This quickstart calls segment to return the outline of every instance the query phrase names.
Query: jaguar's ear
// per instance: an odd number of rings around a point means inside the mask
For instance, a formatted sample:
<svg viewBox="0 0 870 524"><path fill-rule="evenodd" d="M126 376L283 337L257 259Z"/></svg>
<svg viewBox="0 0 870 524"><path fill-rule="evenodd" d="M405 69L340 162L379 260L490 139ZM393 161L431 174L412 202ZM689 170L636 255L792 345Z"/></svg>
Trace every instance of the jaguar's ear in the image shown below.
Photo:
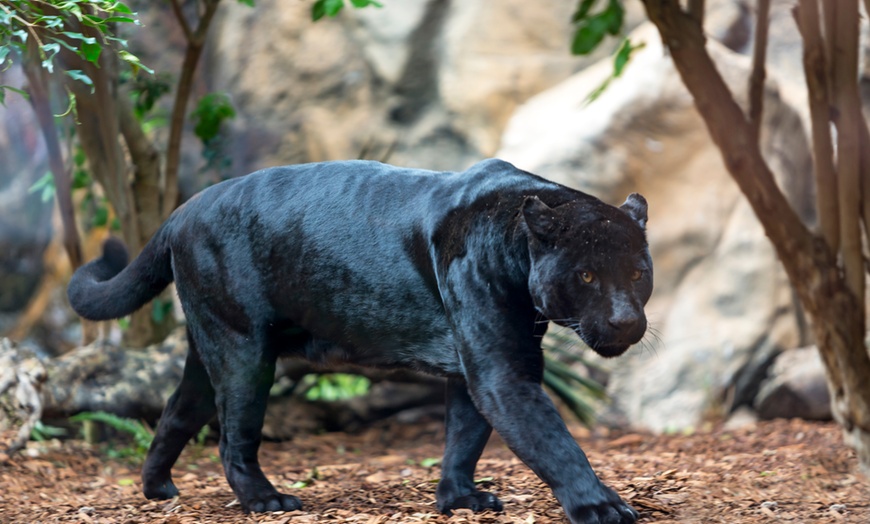
<svg viewBox="0 0 870 524"><path fill-rule="evenodd" d="M553 230L557 227L557 219L555 210L542 201L536 196L530 196L525 198L522 208L523 217L528 228L532 235L540 239L544 239L548 237Z"/></svg>
<svg viewBox="0 0 870 524"><path fill-rule="evenodd" d="M648 218L647 214L648 208L647 202L643 196L638 193L631 193L620 207L620 209L626 213L639 224L641 228L645 229Z"/></svg>

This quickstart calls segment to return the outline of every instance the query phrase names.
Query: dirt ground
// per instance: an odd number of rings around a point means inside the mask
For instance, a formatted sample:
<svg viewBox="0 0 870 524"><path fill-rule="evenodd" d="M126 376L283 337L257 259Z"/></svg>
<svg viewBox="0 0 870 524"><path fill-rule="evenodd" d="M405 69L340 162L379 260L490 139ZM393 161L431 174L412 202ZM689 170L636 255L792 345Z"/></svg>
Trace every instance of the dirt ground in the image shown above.
<svg viewBox="0 0 870 524"><path fill-rule="evenodd" d="M243 515L224 478L215 445L188 446L174 472L181 496L173 501L147 502L140 493L139 465L134 462L108 459L104 449L73 440L49 445L41 452L15 456L0 463L0 522L171 523L257 522L275 524L321 522L375 524L411 522L456 523L566 523L562 510L549 491L496 437L491 441L476 472L483 489L496 493L504 503L504 513L457 511L452 518L437 514L433 496L440 469L431 463L441 455L444 432L438 422L411 425L392 424L356 435L332 433L280 443L264 443L260 456L265 472L278 487L303 499L304 509L296 512ZM658 436L573 429L599 475L640 512L641 522L742 523L790 522L799 523L870 523L870 481L859 474L853 452L843 445L839 429L833 424L782 420L764 422L737 430L712 429L687 436Z"/></svg>

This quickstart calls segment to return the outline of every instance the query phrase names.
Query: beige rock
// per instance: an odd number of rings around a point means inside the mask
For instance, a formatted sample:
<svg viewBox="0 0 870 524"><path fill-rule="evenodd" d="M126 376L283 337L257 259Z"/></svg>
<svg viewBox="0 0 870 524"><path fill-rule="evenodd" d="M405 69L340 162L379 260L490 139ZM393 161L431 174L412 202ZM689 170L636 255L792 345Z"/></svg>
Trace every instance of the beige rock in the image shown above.
<svg viewBox="0 0 870 524"><path fill-rule="evenodd" d="M609 38L589 57L572 56L569 51L574 32L571 20L578 3L555 0L528 2L520 0L504 0L497 2L474 1L454 2L443 36L444 54L439 77L439 91L447 109L454 114L461 127L468 130L471 141L484 156L491 156L497 148L502 130L516 107L531 96L551 87L573 73L612 53L618 43L617 39ZM643 15L639 4L627 3L626 27L630 29L640 23Z"/></svg>

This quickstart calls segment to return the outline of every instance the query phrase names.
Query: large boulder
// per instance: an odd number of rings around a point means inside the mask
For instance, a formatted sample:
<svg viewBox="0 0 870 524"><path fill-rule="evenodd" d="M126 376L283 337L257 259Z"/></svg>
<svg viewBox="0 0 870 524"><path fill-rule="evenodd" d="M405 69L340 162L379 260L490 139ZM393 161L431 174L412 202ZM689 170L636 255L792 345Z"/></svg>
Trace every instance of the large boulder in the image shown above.
<svg viewBox="0 0 870 524"><path fill-rule="evenodd" d="M831 399L825 375L825 368L818 350L815 346L786 350L778 356L768 371L768 375L762 383L754 404L759 416L764 419L781 418L800 418L812 420L828 420L832 419Z"/></svg>
<svg viewBox="0 0 870 524"><path fill-rule="evenodd" d="M807 337L789 283L769 242L743 195L730 177L653 25L642 26L630 38L647 43L632 59L621 78L615 79L598 99L589 104L583 99L610 75L612 64L603 61L529 101L511 118L498 155L522 168L594 194L610 203L619 204L629 192L638 191L650 201L648 236L655 267L655 291L647 309L652 330L642 345L626 357L604 363L613 370L608 388L614 399L614 410L635 424L657 430L695 426L708 409L724 402L733 406L752 402L767 366L780 350L801 345ZM805 219L812 220L811 162L800 116L779 95L772 81L765 93L762 138L763 152L792 204ZM742 101L750 68L749 60L712 41L707 45L727 83Z"/></svg>
<svg viewBox="0 0 870 524"><path fill-rule="evenodd" d="M447 170L462 169L496 151L503 128L516 107L535 94L554 85L613 50L618 41L610 38L592 58L570 55L574 3L550 0L531 3L513 0L499 2L434 0L404 0L378 8L353 9L348 5L337 17L311 22L310 3L261 0L254 9L234 2L223 6L215 23L204 69L209 89L231 93L240 115L233 124L233 153L236 173L267 165L360 157L387 159L394 164ZM631 5L626 18L628 28L637 25L643 16L639 5Z"/></svg>

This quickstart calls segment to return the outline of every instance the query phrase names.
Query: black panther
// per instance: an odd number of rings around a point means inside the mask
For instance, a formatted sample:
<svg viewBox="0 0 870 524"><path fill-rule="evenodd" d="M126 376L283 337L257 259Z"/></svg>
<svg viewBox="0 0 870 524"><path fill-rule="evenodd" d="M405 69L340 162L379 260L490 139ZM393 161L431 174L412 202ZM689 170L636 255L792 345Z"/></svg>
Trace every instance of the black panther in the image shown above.
<svg viewBox="0 0 870 524"><path fill-rule="evenodd" d="M101 257L76 270L67 292L73 308L86 319L103 320L129 315L174 281L186 317L189 348L182 382L167 403L143 468L143 493L150 499L167 499L178 493L169 473L183 447L216 413L221 426L220 453L227 479L245 512L300 509L299 498L278 492L262 473L257 457L266 405L278 356L299 357L323 364L348 363L385 368L408 368L447 377L446 445L436 497L441 513L457 508L502 510L502 503L492 494L477 490L473 481L476 464L493 428L522 460L552 488L571 522L634 523L639 514L600 481L541 386L544 363L541 342L549 321L573 329L591 349L606 357L617 357L642 338L647 327L643 308L652 293L653 269L645 236L647 202L634 193L618 208L495 159L481 162L463 172L435 172L364 161L327 162L266 169L209 187L178 208L128 266L126 249L119 240L107 240Z"/></svg>

